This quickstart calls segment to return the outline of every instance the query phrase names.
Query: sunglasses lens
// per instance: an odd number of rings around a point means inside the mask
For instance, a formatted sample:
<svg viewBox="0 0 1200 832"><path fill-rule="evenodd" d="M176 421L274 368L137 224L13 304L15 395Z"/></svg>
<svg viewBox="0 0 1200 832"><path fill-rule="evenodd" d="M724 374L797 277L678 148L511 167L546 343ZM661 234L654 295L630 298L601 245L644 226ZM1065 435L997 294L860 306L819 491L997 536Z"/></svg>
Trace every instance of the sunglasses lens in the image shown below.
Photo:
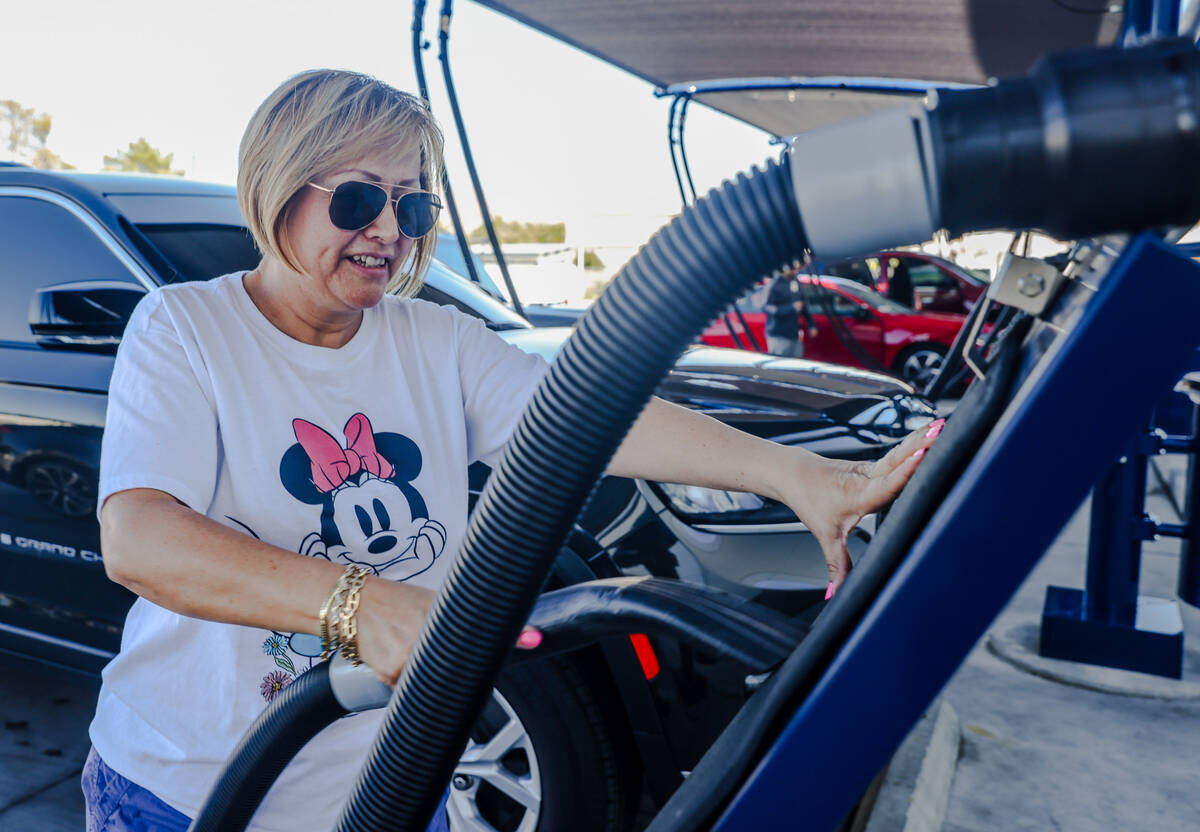
<svg viewBox="0 0 1200 832"><path fill-rule="evenodd" d="M401 196L396 207L399 230L407 237L414 239L422 237L434 228L441 206L440 200L434 193L414 192Z"/></svg>
<svg viewBox="0 0 1200 832"><path fill-rule="evenodd" d="M379 215L388 201L388 193L380 187L366 183L352 181L338 185L331 196L329 207L330 220L337 227L344 230L356 230L371 224Z"/></svg>

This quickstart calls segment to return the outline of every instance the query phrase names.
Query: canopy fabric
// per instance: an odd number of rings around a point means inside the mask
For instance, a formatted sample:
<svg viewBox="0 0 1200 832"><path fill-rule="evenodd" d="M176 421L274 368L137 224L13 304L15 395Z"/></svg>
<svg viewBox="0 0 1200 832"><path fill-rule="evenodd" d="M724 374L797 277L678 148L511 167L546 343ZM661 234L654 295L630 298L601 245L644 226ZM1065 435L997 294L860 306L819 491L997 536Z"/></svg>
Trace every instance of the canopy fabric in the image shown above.
<svg viewBox="0 0 1200 832"><path fill-rule="evenodd" d="M502 0L478 0L484 5L599 57L662 88L678 83L758 77L870 77L973 84L1025 72L1041 54L1068 48L1112 44L1121 24L1120 4L1107 0ZM705 103L778 135L796 131L769 118L771 94L757 99L743 92L706 96ZM857 95L843 92L832 96L850 103ZM828 91L815 99L832 100Z"/></svg>
<svg viewBox="0 0 1200 832"><path fill-rule="evenodd" d="M896 105L907 98L913 98L912 94L867 92L824 89L763 89L694 94L693 100L730 115L779 137L789 136Z"/></svg>

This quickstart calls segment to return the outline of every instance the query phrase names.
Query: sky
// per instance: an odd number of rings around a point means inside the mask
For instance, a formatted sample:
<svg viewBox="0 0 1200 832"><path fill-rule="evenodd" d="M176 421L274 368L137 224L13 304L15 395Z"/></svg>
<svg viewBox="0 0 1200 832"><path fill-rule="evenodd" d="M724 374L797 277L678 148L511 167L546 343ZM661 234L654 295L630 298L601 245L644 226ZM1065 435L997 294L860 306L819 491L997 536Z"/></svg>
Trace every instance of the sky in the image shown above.
<svg viewBox="0 0 1200 832"><path fill-rule="evenodd" d="M204 3L177 3L160 0L0 0L5 36L0 55L0 96L54 117L47 147L82 170L100 170L105 154L112 155L140 136L173 158L190 179L234 183L237 146L248 119L264 97L288 75L318 66L368 72L402 89L417 91L410 49L412 4L404 0L210 0ZM654 98L652 85L474 3L461 0L454 7L450 53L456 89L491 213L515 220L539 222L567 221L569 234L592 236L577 242L633 245L643 240L680 208L666 137L668 101ZM694 176L700 192L778 152L763 132L698 106L689 111L687 141ZM447 135L447 165L468 226L479 223L445 94L435 46L425 53L434 111ZM426 33L436 36L438 2L433 1L425 23Z"/></svg>

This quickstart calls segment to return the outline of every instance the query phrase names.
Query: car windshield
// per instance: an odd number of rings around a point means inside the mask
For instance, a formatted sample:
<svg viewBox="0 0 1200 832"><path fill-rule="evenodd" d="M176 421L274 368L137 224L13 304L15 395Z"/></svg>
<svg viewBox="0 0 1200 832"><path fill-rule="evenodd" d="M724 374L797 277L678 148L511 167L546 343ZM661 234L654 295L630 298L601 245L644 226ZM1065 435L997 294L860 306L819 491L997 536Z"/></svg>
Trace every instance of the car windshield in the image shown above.
<svg viewBox="0 0 1200 832"><path fill-rule="evenodd" d="M437 235L437 244L434 256L452 271L469 279L469 273L456 235L440 231ZM494 297L504 302L509 302L508 296L500 287L488 271L486 267L478 256L472 252L470 256L482 289Z"/></svg>
<svg viewBox="0 0 1200 832"><path fill-rule="evenodd" d="M476 284L452 270L436 259L431 261L424 285L419 296L440 304L454 306L467 313L485 320L491 329L499 331L510 329L530 329L530 323Z"/></svg>

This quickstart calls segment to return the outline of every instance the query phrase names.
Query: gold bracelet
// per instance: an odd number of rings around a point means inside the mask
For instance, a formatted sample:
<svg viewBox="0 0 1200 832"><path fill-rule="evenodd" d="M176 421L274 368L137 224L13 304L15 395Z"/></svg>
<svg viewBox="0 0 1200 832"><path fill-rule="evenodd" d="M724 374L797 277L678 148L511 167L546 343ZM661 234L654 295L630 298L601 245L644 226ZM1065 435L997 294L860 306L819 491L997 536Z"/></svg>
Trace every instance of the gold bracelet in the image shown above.
<svg viewBox="0 0 1200 832"><path fill-rule="evenodd" d="M355 617L360 601L360 593L366 577L372 572L369 568L350 563L335 584L320 612L322 647L322 660L326 659L334 649L342 648L344 654L357 665L362 663L357 654L357 625Z"/></svg>
<svg viewBox="0 0 1200 832"><path fill-rule="evenodd" d="M338 592L341 582L341 577L335 585L320 610L319 614L322 649L321 660L327 660L334 649L335 645L331 639L329 624L329 616L335 597Z"/></svg>
<svg viewBox="0 0 1200 832"><path fill-rule="evenodd" d="M343 656L356 666L363 663L358 654L357 641L358 632L356 616L361 600L361 592L367 577L371 572L367 567L352 565L348 566L344 576L346 587L344 599L338 610L338 636Z"/></svg>

